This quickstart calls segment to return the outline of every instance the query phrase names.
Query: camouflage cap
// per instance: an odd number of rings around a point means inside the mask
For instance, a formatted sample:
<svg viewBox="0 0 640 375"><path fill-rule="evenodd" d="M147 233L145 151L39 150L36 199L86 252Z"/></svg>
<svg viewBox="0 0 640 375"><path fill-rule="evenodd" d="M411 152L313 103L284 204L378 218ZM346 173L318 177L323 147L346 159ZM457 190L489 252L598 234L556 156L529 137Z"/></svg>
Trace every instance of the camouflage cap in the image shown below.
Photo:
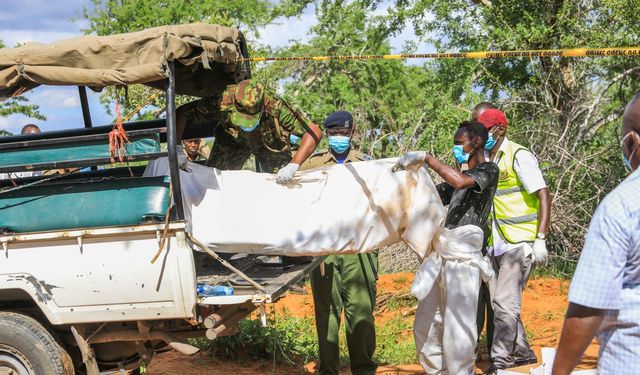
<svg viewBox="0 0 640 375"><path fill-rule="evenodd" d="M250 80L244 80L235 85L234 100L234 104L231 108L231 113L230 118L232 123L237 126L245 128L253 128L260 119L264 104L264 88L261 83Z"/></svg>

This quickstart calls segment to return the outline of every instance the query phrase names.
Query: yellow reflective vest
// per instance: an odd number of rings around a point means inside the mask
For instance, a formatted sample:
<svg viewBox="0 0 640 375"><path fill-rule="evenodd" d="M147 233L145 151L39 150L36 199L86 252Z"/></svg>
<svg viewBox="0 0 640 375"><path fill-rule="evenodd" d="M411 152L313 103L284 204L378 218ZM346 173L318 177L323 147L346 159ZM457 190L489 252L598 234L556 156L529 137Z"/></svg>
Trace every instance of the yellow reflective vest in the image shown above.
<svg viewBox="0 0 640 375"><path fill-rule="evenodd" d="M502 238L512 244L523 242L533 242L536 238L538 223L539 200L537 195L528 193L517 176L514 167L516 154L521 151L528 151L526 148L509 140L503 152L499 151L496 157L500 172L497 190L494 197L493 214L494 222Z"/></svg>

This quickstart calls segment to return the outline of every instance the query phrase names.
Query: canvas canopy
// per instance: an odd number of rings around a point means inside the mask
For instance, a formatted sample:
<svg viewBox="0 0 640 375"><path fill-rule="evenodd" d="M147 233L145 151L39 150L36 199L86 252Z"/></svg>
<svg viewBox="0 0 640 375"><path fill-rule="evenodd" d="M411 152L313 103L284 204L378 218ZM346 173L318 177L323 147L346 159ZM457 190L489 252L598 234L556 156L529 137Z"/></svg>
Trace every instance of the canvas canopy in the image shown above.
<svg viewBox="0 0 640 375"><path fill-rule="evenodd" d="M181 94L205 97L233 82L235 77L243 72L241 63L235 62L246 48L244 37L238 29L203 23L192 24L156 27L142 31L108 36L83 36L64 40L49 44L29 43L21 47L0 49L0 100L21 94L39 85L72 85L87 86L98 89L106 86L135 84L140 83L164 89L164 79L169 76L167 61L176 61L176 93Z"/></svg>

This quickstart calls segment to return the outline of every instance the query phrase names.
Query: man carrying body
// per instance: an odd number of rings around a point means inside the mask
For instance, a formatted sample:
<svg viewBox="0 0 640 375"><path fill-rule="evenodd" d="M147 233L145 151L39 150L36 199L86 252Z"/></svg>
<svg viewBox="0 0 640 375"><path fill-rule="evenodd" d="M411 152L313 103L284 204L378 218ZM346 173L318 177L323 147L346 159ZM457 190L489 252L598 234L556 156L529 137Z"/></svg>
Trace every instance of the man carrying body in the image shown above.
<svg viewBox="0 0 640 375"><path fill-rule="evenodd" d="M239 170L251 155L255 156L257 172L277 173L276 181L280 183L291 182L300 165L312 154L323 134L318 126L310 121L300 112L294 109L285 102L264 89L263 85L252 80L244 80L235 85L229 85L222 94L183 105L177 111L177 138L181 139L186 125L214 126L215 142L206 165L223 170ZM290 137L292 133L303 134L299 150L291 157Z"/></svg>
<svg viewBox="0 0 640 375"><path fill-rule="evenodd" d="M192 139L184 140L182 142L183 147L183 151L188 160L193 162L196 161L204 161L208 160L209 155L210 151L206 145L201 138L196 138Z"/></svg>
<svg viewBox="0 0 640 375"><path fill-rule="evenodd" d="M494 313L491 304L491 300L488 283L483 281L481 284L478 304L477 323L478 337L480 337L486 322L486 353L490 358L494 329ZM473 121L477 121L482 113L489 109L496 109L498 108L489 102L481 102L474 107L471 114L471 118ZM485 230L485 245L482 250L483 256L487 253L486 245L491 235L491 227L489 224ZM478 347L476 360L482 360L483 351L481 352L479 345L481 341L478 341ZM484 158L488 158L487 153Z"/></svg>
<svg viewBox="0 0 640 375"><path fill-rule="evenodd" d="M597 333L600 346L598 362L598 374L632 375L640 372L640 167L640 97L638 93L627 106L623 116L621 149L625 163L633 172L600 203L592 219L569 292L569 304L553 368L553 375L568 375L579 362L582 355L593 338Z"/></svg>
<svg viewBox="0 0 640 375"><path fill-rule="evenodd" d="M454 246L455 249L441 249L436 245L435 254L430 254L422 265L421 270L426 266L435 275L425 296L421 296L416 313L414 332L419 362L428 374L473 374L474 352L477 340L476 317L481 274L490 278L489 264L482 265L481 251L483 236L482 228L486 225L497 184L499 171L497 165L485 160L483 147L487 139L487 131L481 124L471 121L461 123L454 138L453 156L459 164L468 164L469 169L462 172L439 161L424 151L410 152L398 159L396 166L403 169L413 165L427 165L444 179L444 183L438 185L437 189L443 204L449 206L444 226L451 231L442 236L453 241L467 241L469 246ZM446 241L437 241L446 247ZM435 266L430 268L428 261ZM475 238L471 242L468 237ZM469 251L461 251L462 247Z"/></svg>
<svg viewBox="0 0 640 375"><path fill-rule="evenodd" d="M311 273L311 284L313 293L315 314L319 345L319 374L339 374L339 330L342 311L344 310L347 344L349 353L351 370L354 375L375 374L378 365L373 359L376 343L373 311L376 298L376 281L378 257L377 252L363 254L339 255L328 256L324 260L324 276L319 267ZM302 165L301 170L317 168L324 166L369 160L371 158L351 148L351 139L353 132L353 118L349 112L337 111L328 116L324 123L329 143L329 150L316 153Z"/></svg>
<svg viewBox="0 0 640 375"><path fill-rule="evenodd" d="M532 264L540 265L546 263L547 251L545 242L550 216L551 197L535 157L531 152L524 147L506 138L506 130L508 126L506 115L497 109L487 109L480 115L479 120L490 132L486 145L488 159L497 163L500 169L500 178L495 196L492 217L492 234L489 243L489 253L493 268L496 275L489 283L494 313L494 334L491 352L492 363L485 373L492 374L498 370L537 362L537 358L527 342L525 330L520 317L522 293L532 269Z"/></svg>

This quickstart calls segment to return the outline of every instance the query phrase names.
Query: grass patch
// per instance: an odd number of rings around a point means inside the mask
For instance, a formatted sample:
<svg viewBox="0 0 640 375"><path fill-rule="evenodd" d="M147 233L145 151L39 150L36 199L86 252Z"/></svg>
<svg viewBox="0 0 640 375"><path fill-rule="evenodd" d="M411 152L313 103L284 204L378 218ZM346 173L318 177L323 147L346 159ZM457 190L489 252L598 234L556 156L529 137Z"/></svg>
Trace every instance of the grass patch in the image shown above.
<svg viewBox="0 0 640 375"><path fill-rule="evenodd" d="M374 357L378 363L383 364L394 365L412 363L416 362L416 351L413 336L413 316L406 318L391 319L376 327L376 337L377 341L376 352Z"/></svg>
<svg viewBox="0 0 640 375"><path fill-rule="evenodd" d="M385 305L389 311L394 311L403 308L412 308L416 307L418 302L416 298L412 294L406 293L408 294L402 294L394 295L388 299Z"/></svg>
<svg viewBox="0 0 640 375"><path fill-rule="evenodd" d="M556 258L557 259L553 260L547 265L543 267L534 267L530 276L534 278L539 278L544 277L564 280L568 280L572 278L578 263L574 261L564 260Z"/></svg>
<svg viewBox="0 0 640 375"><path fill-rule="evenodd" d="M250 359L266 360L275 363L283 363L291 365L304 364L315 358L317 351L317 342L315 330L315 324L312 317L300 318L292 317L286 314L277 314L273 309L267 316L268 327L262 327L259 319L245 319L240 322L239 333L233 336L222 337L213 341L205 339L198 339L192 340L192 344L208 352L213 356L237 361L249 358Z"/></svg>
<svg viewBox="0 0 640 375"><path fill-rule="evenodd" d="M392 279L392 282L397 289L398 289L402 287L408 282L408 278L405 276L399 276Z"/></svg>
<svg viewBox="0 0 640 375"><path fill-rule="evenodd" d="M289 316L286 312L277 313L273 310L267 314L268 327L262 327L258 319L246 319L240 322L240 329L238 334L211 341L204 338L192 339L191 343L215 358L222 358L242 362L248 360L287 364L291 366L300 366L317 359L318 348L315 322L313 316L301 318ZM374 358L381 364L395 365L415 362L415 346L413 338L413 316L403 317L399 314L396 318L388 319L384 323L376 325L376 336L377 344ZM348 366L349 362L348 351L346 341L344 321L342 320L339 345L340 349L340 361L342 366ZM401 298L395 303L404 304L408 303L406 298Z"/></svg>

